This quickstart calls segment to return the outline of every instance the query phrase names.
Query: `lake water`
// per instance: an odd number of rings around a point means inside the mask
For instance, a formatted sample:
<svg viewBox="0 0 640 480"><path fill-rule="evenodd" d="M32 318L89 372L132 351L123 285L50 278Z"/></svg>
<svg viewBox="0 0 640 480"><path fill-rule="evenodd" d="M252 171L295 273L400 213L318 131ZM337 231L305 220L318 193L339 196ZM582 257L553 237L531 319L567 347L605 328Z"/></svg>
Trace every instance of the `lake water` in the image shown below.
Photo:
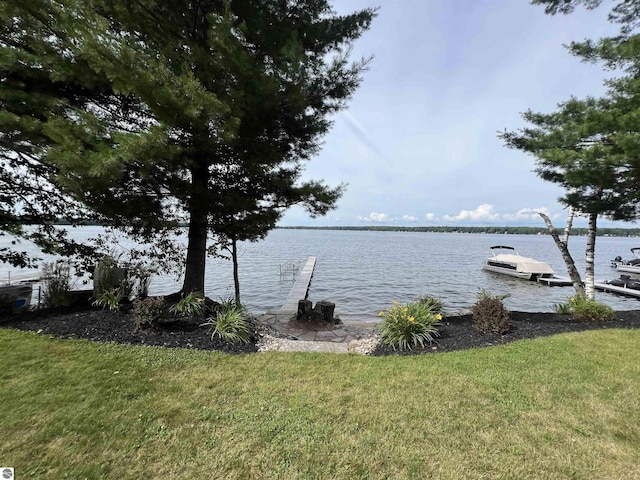
<svg viewBox="0 0 640 480"><path fill-rule="evenodd" d="M294 281L294 275L290 273L282 275L280 271L288 265L302 266L309 256L317 256L317 262L308 297L314 303L320 300L335 301L337 314L344 317L369 317L390 306L392 301L407 302L426 294L442 298L447 311L454 312L471 307L479 288L484 288L495 294L511 294L504 302L509 309L525 311L552 311L554 304L565 301L573 292L572 287L549 287L481 270L483 260L489 255L489 247L498 244L512 245L520 254L550 263L557 275L568 276L561 256L551 237L546 235L510 235L443 233L349 231L286 229L273 230L263 241L239 245L239 265L242 301L254 314L281 307ZM618 278L609 261L617 255L629 259L631 247L640 246L639 238L598 237L596 244L596 280ZM206 295L215 299L233 295L232 264L225 259L208 259L206 276ZM597 299L619 310L640 309L638 300L597 291ZM180 288L181 282L170 276L154 277L150 290L152 295L168 294ZM570 250L580 271L584 275L586 237L571 237ZM72 231L76 239L89 238L100 232L101 227L83 227ZM7 266L0 266L0 278L6 278Z"/></svg>

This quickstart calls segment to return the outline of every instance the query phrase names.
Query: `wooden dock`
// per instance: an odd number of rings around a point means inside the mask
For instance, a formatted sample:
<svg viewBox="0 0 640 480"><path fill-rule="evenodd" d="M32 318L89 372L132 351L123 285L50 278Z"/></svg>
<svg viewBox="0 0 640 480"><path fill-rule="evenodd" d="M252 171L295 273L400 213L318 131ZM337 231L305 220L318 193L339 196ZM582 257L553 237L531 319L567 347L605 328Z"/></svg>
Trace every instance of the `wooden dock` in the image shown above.
<svg viewBox="0 0 640 480"><path fill-rule="evenodd" d="M595 282L594 285L595 289L598 290L610 293L614 293L633 297L640 298L640 290L638 290L622 286L617 286L613 285L603 282Z"/></svg>
<svg viewBox="0 0 640 480"><path fill-rule="evenodd" d="M17 273L10 271L4 272L0 277L0 283L10 285L8 284L23 283L38 283L41 279L41 272L36 270L32 270L30 271L18 271L22 273Z"/></svg>
<svg viewBox="0 0 640 480"><path fill-rule="evenodd" d="M297 312L298 306L298 301L307 298L308 290L314 270L316 262L316 257L311 255L307 260L304 266L300 272L290 292L280 310L290 312Z"/></svg>
<svg viewBox="0 0 640 480"><path fill-rule="evenodd" d="M542 283L551 286L571 286L572 284L571 280L567 277L561 277L555 276L551 278L537 278L538 283Z"/></svg>

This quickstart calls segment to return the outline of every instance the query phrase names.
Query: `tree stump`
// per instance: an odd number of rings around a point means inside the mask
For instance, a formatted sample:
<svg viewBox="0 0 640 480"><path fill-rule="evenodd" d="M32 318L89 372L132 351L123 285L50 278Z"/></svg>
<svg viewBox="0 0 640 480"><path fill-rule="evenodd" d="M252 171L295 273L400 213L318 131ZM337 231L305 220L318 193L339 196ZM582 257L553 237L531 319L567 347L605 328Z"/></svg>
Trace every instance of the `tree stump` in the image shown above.
<svg viewBox="0 0 640 480"><path fill-rule="evenodd" d="M297 314L296 318L299 320L304 318L308 318L309 315L312 311L312 303L310 300L302 299L303 300L299 300L298 305Z"/></svg>
<svg viewBox="0 0 640 480"><path fill-rule="evenodd" d="M319 319L330 323L334 323L333 317L335 309L335 304L331 302L325 301L318 301L315 306L314 311Z"/></svg>

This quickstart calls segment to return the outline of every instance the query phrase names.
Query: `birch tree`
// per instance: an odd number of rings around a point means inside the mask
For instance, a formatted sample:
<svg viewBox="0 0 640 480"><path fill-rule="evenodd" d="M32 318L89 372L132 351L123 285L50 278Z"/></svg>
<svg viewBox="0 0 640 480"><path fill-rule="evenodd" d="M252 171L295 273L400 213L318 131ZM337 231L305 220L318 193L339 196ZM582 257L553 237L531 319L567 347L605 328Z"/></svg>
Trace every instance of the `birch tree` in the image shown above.
<svg viewBox="0 0 640 480"><path fill-rule="evenodd" d="M623 1L616 4L609 15L609 20L621 24L621 34L616 37L570 43L569 50L584 61L602 63L605 68L617 69L622 75L607 81L608 93L602 98L571 99L558 105L557 112L547 114L528 111L522 114L529 126L513 132L505 132L499 135L508 147L518 149L533 155L536 160L536 173L544 180L561 185L566 193L558 200L588 218L585 281L585 294L594 299L594 262L598 216L616 220L636 220L640 215L639 205L640 197L640 48L640 37L634 33L640 15L640 7L634 2ZM544 5L548 14L569 13L580 5L593 9L600 4L600 0L533 0L533 4Z"/></svg>
<svg viewBox="0 0 640 480"><path fill-rule="evenodd" d="M553 239L561 253L564 262L567 268L568 273L577 294L584 294L585 291L581 276L575 265L574 259L569 251L568 246L574 215L574 210L572 206L569 209L562 239L561 240L548 215L542 212L538 212L544 221L547 227L549 233Z"/></svg>

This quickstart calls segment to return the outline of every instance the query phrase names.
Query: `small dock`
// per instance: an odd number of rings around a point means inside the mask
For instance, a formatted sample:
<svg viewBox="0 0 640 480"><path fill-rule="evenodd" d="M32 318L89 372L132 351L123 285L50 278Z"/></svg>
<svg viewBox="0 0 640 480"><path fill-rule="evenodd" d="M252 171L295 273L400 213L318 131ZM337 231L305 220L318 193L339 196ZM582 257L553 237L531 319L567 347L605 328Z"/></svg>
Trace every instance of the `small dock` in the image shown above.
<svg viewBox="0 0 640 480"><path fill-rule="evenodd" d="M612 285L604 282L594 282L594 289L610 293L614 293L632 297L640 298L640 290L633 289L628 287Z"/></svg>
<svg viewBox="0 0 640 480"><path fill-rule="evenodd" d="M10 271L4 272L0 277L0 284L4 284L8 285L18 283L38 283L41 279L41 272L36 270L27 271L21 270L20 273L14 273Z"/></svg>
<svg viewBox="0 0 640 480"><path fill-rule="evenodd" d="M316 256L310 256L301 270L292 288L280 310L290 312L296 312L298 308L298 301L307 298L308 290L314 270L316 262Z"/></svg>
<svg viewBox="0 0 640 480"><path fill-rule="evenodd" d="M548 286L571 286L572 284L571 280L567 277L561 277L556 276L549 278L537 278L538 283L546 284Z"/></svg>

